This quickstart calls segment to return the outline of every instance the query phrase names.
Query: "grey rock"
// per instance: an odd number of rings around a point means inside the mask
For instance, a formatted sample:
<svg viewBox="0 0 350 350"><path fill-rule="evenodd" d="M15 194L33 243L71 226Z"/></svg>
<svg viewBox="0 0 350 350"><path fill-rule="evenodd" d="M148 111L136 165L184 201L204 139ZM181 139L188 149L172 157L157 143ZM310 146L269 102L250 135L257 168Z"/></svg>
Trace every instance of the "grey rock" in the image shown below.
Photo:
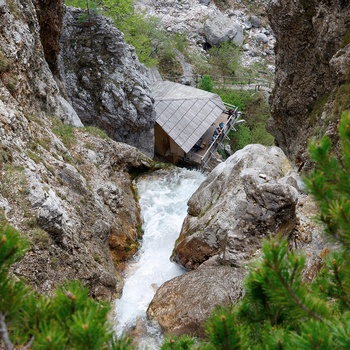
<svg viewBox="0 0 350 350"><path fill-rule="evenodd" d="M231 41L237 46L241 46L243 42L243 31L242 27L238 24L234 22L227 16L222 15L218 15L207 20L204 27L204 32L207 42L211 45L218 45L224 42Z"/></svg>
<svg viewBox="0 0 350 350"><path fill-rule="evenodd" d="M0 195L0 209L4 211L5 216L6 218L7 212L8 214L11 210L11 208L9 204L8 200Z"/></svg>
<svg viewBox="0 0 350 350"><path fill-rule="evenodd" d="M199 0L199 3L204 5L207 6L210 4L211 0Z"/></svg>
<svg viewBox="0 0 350 350"><path fill-rule="evenodd" d="M333 71L338 78L341 82L346 81L347 77L348 68L350 65L350 43L343 48L338 51L332 58L330 61L330 65Z"/></svg>
<svg viewBox="0 0 350 350"><path fill-rule="evenodd" d="M296 214L295 210L298 197L297 189L284 181L279 182L278 180L290 175L293 171L292 167L282 150L276 147L266 147L259 145L250 145L237 152L215 168L190 199L188 203L189 209L171 259L187 269L194 269L213 256L220 256L223 262L236 266L242 266L253 256L260 247L262 238L279 233L286 237L292 232L296 224Z"/></svg>
<svg viewBox="0 0 350 350"><path fill-rule="evenodd" d="M244 269L240 269L226 266L211 266L186 273L163 284L157 291L147 311L148 317L157 321L160 325L163 332L178 335L189 334L204 337L204 324L215 308L217 306L226 306L231 305L238 301L243 295L243 290L242 286L245 273Z"/></svg>
<svg viewBox="0 0 350 350"><path fill-rule="evenodd" d="M114 27L111 21L104 17L99 15L94 16L93 23L89 29L93 36L93 41L90 35L86 35L85 23L81 21L81 10L66 7L64 19L64 30L61 37L62 52L59 58L59 64L60 74L65 85L69 101L81 120L86 125L95 125L106 131L112 139L135 146L149 156L153 156L154 150L154 129L155 115L146 67L140 64L133 48L125 43L123 33Z"/></svg>
<svg viewBox="0 0 350 350"><path fill-rule="evenodd" d="M254 15L253 15L249 17L249 21L250 21L252 27L257 28L259 28L261 25L261 19L258 17Z"/></svg>
<svg viewBox="0 0 350 350"><path fill-rule="evenodd" d="M113 213L116 213L118 209L119 208L123 207L124 204L122 198L122 189L118 188L115 184L111 183L106 183L97 190L97 193L104 199L104 203L108 206Z"/></svg>
<svg viewBox="0 0 350 350"><path fill-rule="evenodd" d="M67 121L67 123L76 127L82 127L84 126L77 114L73 108L63 97L59 96L58 99L60 106L62 110L62 118Z"/></svg>
<svg viewBox="0 0 350 350"><path fill-rule="evenodd" d="M259 33L255 35L255 39L258 43L267 44L269 41L268 37L264 34L263 33Z"/></svg>

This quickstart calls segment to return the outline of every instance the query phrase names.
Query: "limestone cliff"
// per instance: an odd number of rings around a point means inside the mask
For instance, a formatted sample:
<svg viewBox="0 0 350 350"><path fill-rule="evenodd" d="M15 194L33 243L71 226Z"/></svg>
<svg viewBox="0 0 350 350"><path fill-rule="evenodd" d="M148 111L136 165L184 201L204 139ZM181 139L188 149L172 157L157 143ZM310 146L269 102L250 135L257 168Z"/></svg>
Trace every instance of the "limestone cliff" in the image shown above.
<svg viewBox="0 0 350 350"><path fill-rule="evenodd" d="M154 152L154 131L155 113L153 107L153 100L146 75L146 69L138 60L134 48L125 43L123 33L114 27L111 21L101 15L94 15L83 20L84 13L79 9L65 8L63 31L61 38L61 53L59 59L59 71L65 87L69 101L77 112L84 125L94 125L104 129L111 138L135 146L146 154L152 157Z"/></svg>
<svg viewBox="0 0 350 350"><path fill-rule="evenodd" d="M342 0L298 0L294 1L284 0L270 0L268 6L268 13L270 22L276 38L275 52L276 56L276 67L275 86L270 101L272 119L268 129L275 137L278 144L299 167L308 163L307 146L308 139L314 136L319 137L328 134L337 145L337 124L340 116L341 110L349 108L346 88L339 86L346 81L349 64L349 45L350 2Z"/></svg>
<svg viewBox="0 0 350 350"><path fill-rule="evenodd" d="M111 140L97 128L84 128L78 116L60 92L63 86L58 79L58 39L61 35L61 1L0 1L0 218L1 224L8 222L19 230L29 241L29 250L22 261L14 266L13 272L41 292L49 291L58 284L68 279L80 279L91 288L92 295L98 298L110 299L123 286L118 270L137 249L140 232L139 211L132 185L132 175L152 168L152 160L134 147Z"/></svg>

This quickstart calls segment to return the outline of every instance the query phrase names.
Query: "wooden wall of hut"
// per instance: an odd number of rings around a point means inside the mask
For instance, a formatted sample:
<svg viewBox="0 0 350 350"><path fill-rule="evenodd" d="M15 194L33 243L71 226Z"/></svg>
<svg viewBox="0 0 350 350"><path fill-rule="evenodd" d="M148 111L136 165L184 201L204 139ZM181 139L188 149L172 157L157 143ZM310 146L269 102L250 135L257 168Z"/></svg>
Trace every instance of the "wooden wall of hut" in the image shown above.
<svg viewBox="0 0 350 350"><path fill-rule="evenodd" d="M173 139L169 137L167 133L156 123L154 128L155 132L155 153L166 158L170 163L177 164L179 160L184 159L185 155L184 151L177 145Z"/></svg>

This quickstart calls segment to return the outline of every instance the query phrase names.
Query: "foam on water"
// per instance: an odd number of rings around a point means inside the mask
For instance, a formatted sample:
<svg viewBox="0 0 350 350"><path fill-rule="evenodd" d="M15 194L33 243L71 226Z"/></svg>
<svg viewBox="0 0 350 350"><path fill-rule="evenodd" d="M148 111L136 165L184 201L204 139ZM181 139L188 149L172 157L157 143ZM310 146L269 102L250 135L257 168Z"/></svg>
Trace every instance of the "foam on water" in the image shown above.
<svg viewBox="0 0 350 350"><path fill-rule="evenodd" d="M170 257L176 240L179 235L183 221L187 213L187 201L194 192L204 180L205 175L197 171L185 169L179 169L163 177L156 177L152 176L143 178L137 182L137 186L140 198L141 214L144 222L143 227L144 232L141 248L134 262L128 267L122 295L116 302L116 330L118 335L135 326L138 319L145 318L147 308L153 297L157 288L166 281L185 272L180 267L170 261Z"/></svg>

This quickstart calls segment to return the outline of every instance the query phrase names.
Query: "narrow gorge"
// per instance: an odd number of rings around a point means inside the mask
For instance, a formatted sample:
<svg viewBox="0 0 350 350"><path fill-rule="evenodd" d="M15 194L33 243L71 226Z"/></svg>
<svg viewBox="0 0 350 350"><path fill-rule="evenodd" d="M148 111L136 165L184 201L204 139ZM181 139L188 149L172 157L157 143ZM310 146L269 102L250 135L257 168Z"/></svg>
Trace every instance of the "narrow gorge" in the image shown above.
<svg viewBox="0 0 350 350"><path fill-rule="evenodd" d="M143 217L141 180L145 177L153 185L153 177L174 185L178 192L170 195L172 201L178 195L182 201L160 205L169 212L181 209L181 224L168 217L160 224L167 234L167 227L178 230L166 263L181 271L164 280L143 282L139 276L138 298L145 299L146 288L152 288L152 295L142 311L149 320L158 324L163 335L206 337L206 322L216 307L236 304L244 297L244 283L251 261L259 261L263 239L276 236L288 238L290 251L306 251L305 281L312 281L324 263L324 257L333 247L323 240L323 227L313 219L319 209L304 188L303 177L315 167L308 153L309 141L329 136L336 158L342 158L338 127L342 112L350 108L350 4L343 0L297 0L157 1L139 0L135 8L157 17L168 33L179 33L188 37L192 52L207 58L207 48L229 41L241 50L242 67L264 66L264 72L274 76L272 91L268 96L271 115L266 128L275 138L275 146L251 144L225 158L218 154L218 164L192 177L190 170L165 163L161 157L155 155L155 127L157 116L152 86L155 71L140 63L135 48L125 42L124 35L109 18L97 13L89 24L83 21L84 10L64 5L64 0L0 0L0 227L13 226L28 243L28 248L23 258L12 265L10 274L40 294L52 295L55 288L70 280L80 280L94 300L117 305L110 318L118 318L118 308L123 310L123 318L128 319L128 305L118 303L127 284L126 273L142 251L144 224L157 226L151 221L162 211L153 212L150 218ZM177 80L185 86L193 85L196 78L188 57L180 56L184 75ZM159 193L168 189L155 184L148 202L157 201ZM134 316L131 334L141 332ZM152 268L157 271L157 264L166 265L158 260ZM163 237L154 240L163 246ZM4 328L0 323L0 337ZM6 342L0 341L1 350ZM160 246L151 247L156 252Z"/></svg>

